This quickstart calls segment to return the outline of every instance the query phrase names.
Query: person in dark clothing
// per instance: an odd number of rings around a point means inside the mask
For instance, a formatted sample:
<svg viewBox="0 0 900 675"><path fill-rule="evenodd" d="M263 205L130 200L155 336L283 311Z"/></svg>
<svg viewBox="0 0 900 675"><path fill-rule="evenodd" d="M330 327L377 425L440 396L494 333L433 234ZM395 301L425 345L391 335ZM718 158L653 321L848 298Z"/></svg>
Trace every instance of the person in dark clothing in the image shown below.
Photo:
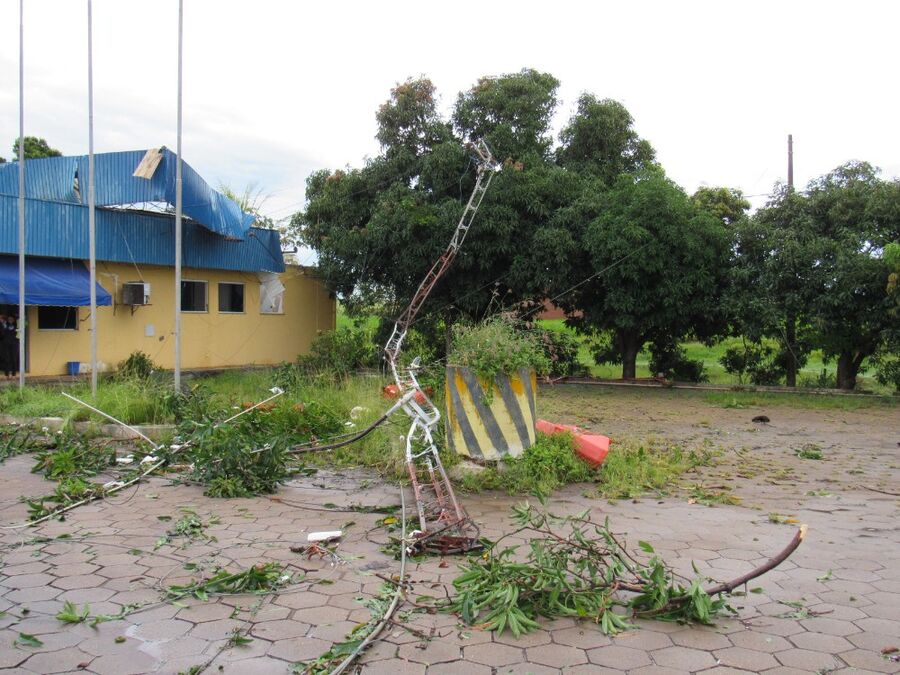
<svg viewBox="0 0 900 675"><path fill-rule="evenodd" d="M16 334L16 318L12 316L0 315L0 368L7 378L18 373L18 342Z"/></svg>

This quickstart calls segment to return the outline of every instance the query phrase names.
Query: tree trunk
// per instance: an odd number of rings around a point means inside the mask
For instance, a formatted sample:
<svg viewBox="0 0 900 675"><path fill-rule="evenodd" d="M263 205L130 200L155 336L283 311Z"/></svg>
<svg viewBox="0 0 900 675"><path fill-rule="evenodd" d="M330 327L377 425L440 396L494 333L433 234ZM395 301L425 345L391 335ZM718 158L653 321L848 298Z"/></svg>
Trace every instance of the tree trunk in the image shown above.
<svg viewBox="0 0 900 675"><path fill-rule="evenodd" d="M618 335L622 354L623 364L622 379L636 379L636 358L640 350L641 344L640 337L636 332L628 331L621 331Z"/></svg>
<svg viewBox="0 0 900 675"><path fill-rule="evenodd" d="M865 357L865 355L859 352L855 353L847 351L842 351L839 356L837 363L837 387L843 390L853 390L856 386L858 372Z"/></svg>
<svg viewBox="0 0 900 675"><path fill-rule="evenodd" d="M787 356L786 371L786 385L789 387L796 387L797 367L797 361L795 353L796 341L796 321L793 316L789 316L786 321L786 331L785 335L786 339Z"/></svg>

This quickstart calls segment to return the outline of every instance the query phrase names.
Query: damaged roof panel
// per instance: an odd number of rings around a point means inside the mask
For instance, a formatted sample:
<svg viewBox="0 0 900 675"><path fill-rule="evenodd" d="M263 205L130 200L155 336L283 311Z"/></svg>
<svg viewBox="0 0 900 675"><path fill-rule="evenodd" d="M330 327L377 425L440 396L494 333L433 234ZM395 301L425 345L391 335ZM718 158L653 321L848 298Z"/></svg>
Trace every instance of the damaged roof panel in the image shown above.
<svg viewBox="0 0 900 675"><path fill-rule="evenodd" d="M174 207L177 156L165 147L158 150L142 150L95 154L95 202L97 206L121 206L164 202ZM229 239L242 240L255 219L253 215L242 212L238 204L214 189L187 163L182 162L182 188L183 213L210 231ZM88 155L35 159L26 161L26 198L87 204ZM18 162L0 165L0 195L18 196ZM134 175L140 165L149 178ZM158 158L158 166L152 167Z"/></svg>
<svg viewBox="0 0 900 675"><path fill-rule="evenodd" d="M97 260L103 261L174 266L174 217L170 214L157 214L128 210L98 208L96 212L97 243ZM188 267L254 272L283 272L285 268L280 245L280 234L275 230L248 227L242 240L224 240L191 220L183 222L183 245L182 264ZM32 256L84 259L89 258L88 208L80 204L26 199L26 254ZM17 217L17 197L0 195L0 254L14 254L18 252L17 230L14 226L6 227L1 225L16 223Z"/></svg>

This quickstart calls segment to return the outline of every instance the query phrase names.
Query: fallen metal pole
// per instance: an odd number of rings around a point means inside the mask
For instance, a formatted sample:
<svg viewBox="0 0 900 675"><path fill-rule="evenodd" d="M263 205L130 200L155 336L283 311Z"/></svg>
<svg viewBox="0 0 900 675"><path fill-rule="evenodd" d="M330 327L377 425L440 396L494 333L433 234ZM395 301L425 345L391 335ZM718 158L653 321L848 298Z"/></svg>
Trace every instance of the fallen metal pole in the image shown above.
<svg viewBox="0 0 900 675"><path fill-rule="evenodd" d="M401 502L401 567L393 599L379 623L353 651L347 658L331 671L330 675L341 675L379 635L390 620L396 610L403 595L404 589L407 549L406 534L406 516L405 499L402 486L400 490Z"/></svg>
<svg viewBox="0 0 900 675"><path fill-rule="evenodd" d="M134 427L125 423L118 419L87 403L65 392L61 392L63 396L72 400L100 415L128 429L149 443L157 452L161 447L144 434Z"/></svg>

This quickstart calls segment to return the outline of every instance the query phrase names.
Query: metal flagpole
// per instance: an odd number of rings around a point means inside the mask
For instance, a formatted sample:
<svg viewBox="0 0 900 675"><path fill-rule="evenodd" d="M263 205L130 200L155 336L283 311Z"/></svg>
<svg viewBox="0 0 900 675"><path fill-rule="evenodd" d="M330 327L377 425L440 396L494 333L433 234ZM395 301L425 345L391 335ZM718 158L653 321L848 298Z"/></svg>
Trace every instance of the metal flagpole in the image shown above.
<svg viewBox="0 0 900 675"><path fill-rule="evenodd" d="M95 181L94 164L93 89L92 58L92 0L87 0L88 26L88 93L89 141L88 182L89 248L90 292L91 368L91 387L92 395L95 399L97 394L98 371L97 327L96 280Z"/></svg>
<svg viewBox="0 0 900 675"><path fill-rule="evenodd" d="M179 0L178 30L177 121L176 193L175 234L175 339L174 387L176 392L180 392L181 366L181 304L182 284L181 280L182 270L182 69L183 47L183 0Z"/></svg>
<svg viewBox="0 0 900 675"><path fill-rule="evenodd" d="M19 390L25 389L25 325L26 321L25 310L25 176L24 125L24 0L20 0L20 24L19 103L19 132L18 155L19 165L18 224L19 264L19 313L17 329L19 352L18 372L19 376Z"/></svg>

